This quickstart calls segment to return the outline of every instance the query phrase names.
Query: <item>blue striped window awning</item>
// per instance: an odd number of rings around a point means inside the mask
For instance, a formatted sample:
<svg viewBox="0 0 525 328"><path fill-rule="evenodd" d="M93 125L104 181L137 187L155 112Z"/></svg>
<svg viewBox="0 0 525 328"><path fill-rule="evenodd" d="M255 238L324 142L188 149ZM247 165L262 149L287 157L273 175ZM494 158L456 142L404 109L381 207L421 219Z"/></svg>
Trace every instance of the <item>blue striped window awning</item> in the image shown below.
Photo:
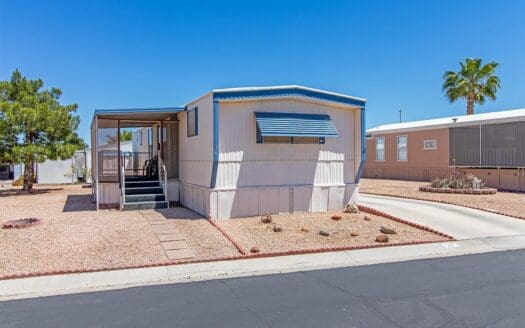
<svg viewBox="0 0 525 328"><path fill-rule="evenodd" d="M325 114L282 113L280 112L255 112L258 134L264 137L273 136L298 137L338 137L338 132L330 118L330 116Z"/></svg>

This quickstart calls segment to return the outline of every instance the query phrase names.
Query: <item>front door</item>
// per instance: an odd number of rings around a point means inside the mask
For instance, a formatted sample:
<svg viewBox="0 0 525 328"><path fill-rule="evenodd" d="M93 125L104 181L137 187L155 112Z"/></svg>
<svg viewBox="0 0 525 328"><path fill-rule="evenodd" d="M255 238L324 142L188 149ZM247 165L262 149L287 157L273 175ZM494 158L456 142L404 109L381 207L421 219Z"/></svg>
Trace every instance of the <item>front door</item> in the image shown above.
<svg viewBox="0 0 525 328"><path fill-rule="evenodd" d="M167 121L162 121L161 138L161 150L163 162L166 167L167 173L168 178L178 178L178 122L176 121L171 122Z"/></svg>

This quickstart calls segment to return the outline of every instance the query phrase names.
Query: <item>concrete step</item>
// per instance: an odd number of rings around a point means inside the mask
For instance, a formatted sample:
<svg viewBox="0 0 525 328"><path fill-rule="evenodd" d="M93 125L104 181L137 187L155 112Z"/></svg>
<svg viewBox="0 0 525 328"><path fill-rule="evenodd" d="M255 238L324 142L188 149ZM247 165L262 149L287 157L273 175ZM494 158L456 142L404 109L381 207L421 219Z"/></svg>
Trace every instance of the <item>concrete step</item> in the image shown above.
<svg viewBox="0 0 525 328"><path fill-rule="evenodd" d="M164 194L133 194L131 195L126 195L125 198L125 203L148 202L153 201L165 201L165 197Z"/></svg>
<svg viewBox="0 0 525 328"><path fill-rule="evenodd" d="M125 179L126 182L131 181L154 181L152 180L158 181L158 177L156 176L151 177L141 176L126 176Z"/></svg>
<svg viewBox="0 0 525 328"><path fill-rule="evenodd" d="M148 194L162 194L163 192L163 188L161 187L141 187L133 188L125 187L125 195L129 195Z"/></svg>
<svg viewBox="0 0 525 328"><path fill-rule="evenodd" d="M159 187L160 185L159 181L157 180L154 180L150 181L126 181L125 183L125 187L128 188L148 187Z"/></svg>
<svg viewBox="0 0 525 328"><path fill-rule="evenodd" d="M168 202L166 201L151 201L149 202L144 202L124 203L123 206L123 210L135 210L154 209L159 209L168 208Z"/></svg>

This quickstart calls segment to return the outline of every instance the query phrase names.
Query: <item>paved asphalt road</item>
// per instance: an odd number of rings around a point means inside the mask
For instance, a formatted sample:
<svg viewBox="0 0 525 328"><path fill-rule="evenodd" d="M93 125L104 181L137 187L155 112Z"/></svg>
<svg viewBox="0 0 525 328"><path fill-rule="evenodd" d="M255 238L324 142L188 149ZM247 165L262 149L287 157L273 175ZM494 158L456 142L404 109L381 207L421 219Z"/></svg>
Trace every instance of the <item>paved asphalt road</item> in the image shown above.
<svg viewBox="0 0 525 328"><path fill-rule="evenodd" d="M525 320L525 250L475 255L306 272L158 286L150 286L118 290L4 302L0 303L0 327L259 327L481 327L523 327Z"/></svg>
<svg viewBox="0 0 525 328"><path fill-rule="evenodd" d="M464 207L425 201L413 200L364 194L359 194L359 200L360 204L374 208L411 221L428 226L453 236L458 239L466 239L496 236L525 235L525 221L488 212L476 210Z"/></svg>

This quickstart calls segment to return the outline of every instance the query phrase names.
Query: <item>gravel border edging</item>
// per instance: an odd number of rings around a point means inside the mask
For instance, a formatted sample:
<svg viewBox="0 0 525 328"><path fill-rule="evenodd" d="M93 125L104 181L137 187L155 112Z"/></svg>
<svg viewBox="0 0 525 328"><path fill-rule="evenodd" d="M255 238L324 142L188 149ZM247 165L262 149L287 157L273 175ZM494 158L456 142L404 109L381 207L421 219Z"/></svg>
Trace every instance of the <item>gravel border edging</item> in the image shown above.
<svg viewBox="0 0 525 328"><path fill-rule="evenodd" d="M199 263L223 261L230 261L234 260L263 258L281 256L321 253L343 251L389 247L414 245L440 243L445 241L423 241L415 241L399 243L377 244L357 246L335 247L282 251L283 252L260 253L248 253L244 255L226 257L210 259L170 261L139 265L110 267L95 269L58 270L0 276L0 280L7 280L65 274L101 272L117 270L134 269L147 268L174 265L179 265ZM455 238L425 226L414 223L391 215L366 206L358 205L359 209L364 212L380 216L423 230L433 233L446 238L450 241L456 240ZM230 240L241 253L246 251L228 234L212 220L207 220Z"/></svg>
<svg viewBox="0 0 525 328"><path fill-rule="evenodd" d="M399 198L414 200L426 201L445 204L459 206L479 210L484 211L490 213L497 214L509 217L518 219L525 220L525 216L521 216L505 213L504 212L491 210L469 205L458 204L453 202L442 200L435 200L416 197L395 195L383 193L366 192L360 191L360 193L365 194L381 196Z"/></svg>

